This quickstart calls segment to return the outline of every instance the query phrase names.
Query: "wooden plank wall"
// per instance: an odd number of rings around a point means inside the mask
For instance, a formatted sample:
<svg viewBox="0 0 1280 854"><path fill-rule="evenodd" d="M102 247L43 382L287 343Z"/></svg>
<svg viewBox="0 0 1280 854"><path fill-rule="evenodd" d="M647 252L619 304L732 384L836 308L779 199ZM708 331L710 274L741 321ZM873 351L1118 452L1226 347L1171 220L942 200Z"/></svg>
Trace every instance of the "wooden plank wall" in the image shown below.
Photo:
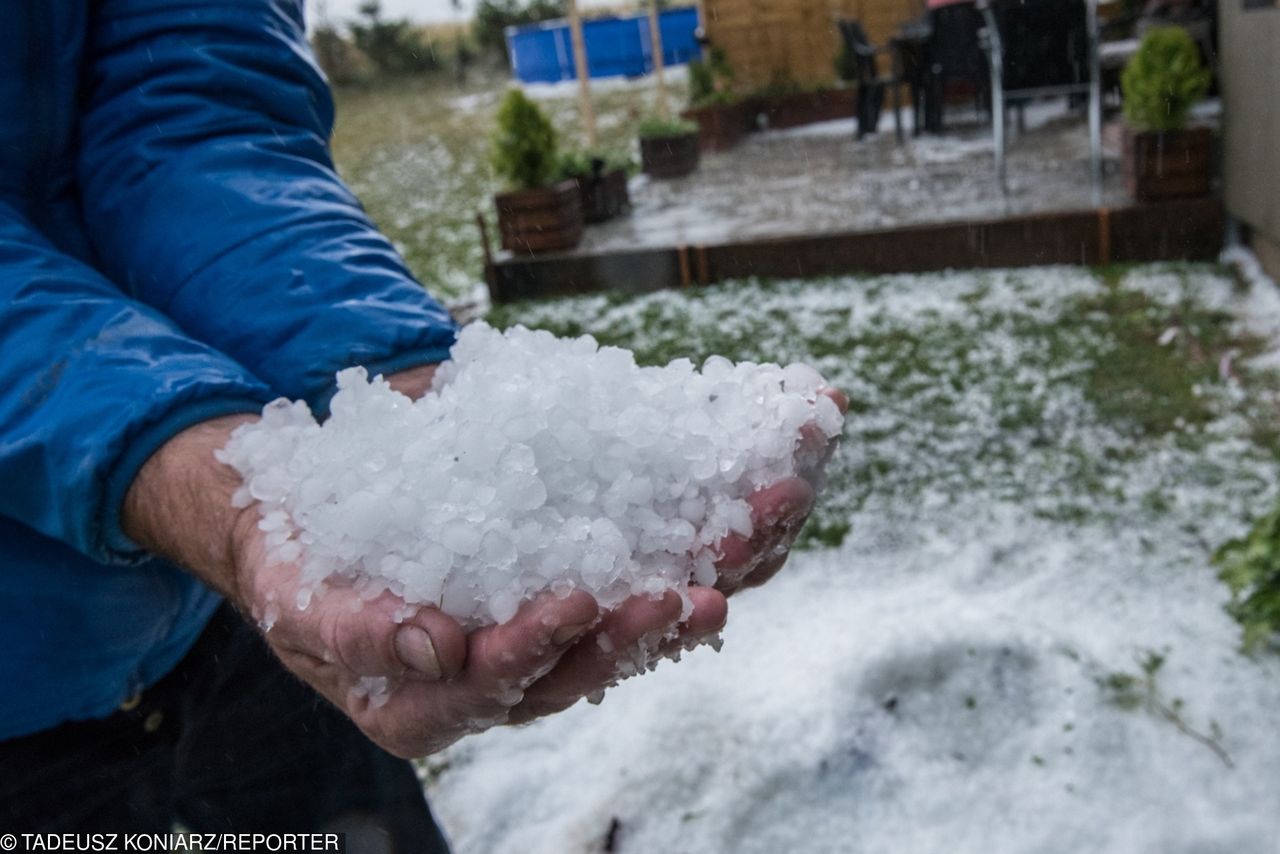
<svg viewBox="0 0 1280 854"><path fill-rule="evenodd" d="M883 45L903 22L923 15L923 0L702 0L703 24L712 45L723 48L735 73L735 88L744 93L775 85L791 84L810 85L829 83L835 79L834 63L841 46L835 20L844 17L860 19L873 42Z"/></svg>

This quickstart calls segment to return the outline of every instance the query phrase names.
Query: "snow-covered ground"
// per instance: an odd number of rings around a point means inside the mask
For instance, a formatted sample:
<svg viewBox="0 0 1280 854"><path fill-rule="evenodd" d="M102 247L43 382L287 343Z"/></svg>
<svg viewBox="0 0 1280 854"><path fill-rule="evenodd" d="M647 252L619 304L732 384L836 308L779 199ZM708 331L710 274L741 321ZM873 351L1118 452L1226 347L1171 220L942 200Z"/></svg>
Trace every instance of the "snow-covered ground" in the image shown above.
<svg viewBox="0 0 1280 854"><path fill-rule="evenodd" d="M995 180L992 134L985 119L962 107L950 110L947 134L912 137L910 110L902 109L907 136L902 145L895 142L891 114L882 115L877 136L856 141L854 120L842 120L750 135L728 152L704 155L698 171L683 179L653 182L642 175L632 180L632 214L589 229L582 248L595 250L628 248L639 245L688 245L757 237L896 227L918 223L995 218L1026 213L1094 207L1088 168L1088 133L1084 117L1060 99L1034 103L1026 108L1024 132L1009 131L1007 194L1001 192ZM1119 127L1105 133L1102 204L1116 207L1130 202L1118 172ZM1218 122L1219 104L1213 100L1196 111L1195 120L1210 124Z"/></svg>
<svg viewBox="0 0 1280 854"><path fill-rule="evenodd" d="M654 361L685 353L809 360L849 391L855 403L819 523L842 546L801 552L769 586L734 598L720 654L704 649L612 690L599 707L584 704L525 728L473 736L430 762L432 799L461 854L512 852L949 852L1276 852L1280 843L1280 659L1243 657L1209 553L1270 506L1278 486L1275 458L1257 430L1259 416L1275 419L1277 378L1231 367L1227 352L1267 349L1244 335L1247 314L1275 311L1275 286L1259 277L1244 291L1220 267L1141 267L1111 279L1072 267L733 286L627 300L593 297L522 308L506 318L629 344Z"/></svg>

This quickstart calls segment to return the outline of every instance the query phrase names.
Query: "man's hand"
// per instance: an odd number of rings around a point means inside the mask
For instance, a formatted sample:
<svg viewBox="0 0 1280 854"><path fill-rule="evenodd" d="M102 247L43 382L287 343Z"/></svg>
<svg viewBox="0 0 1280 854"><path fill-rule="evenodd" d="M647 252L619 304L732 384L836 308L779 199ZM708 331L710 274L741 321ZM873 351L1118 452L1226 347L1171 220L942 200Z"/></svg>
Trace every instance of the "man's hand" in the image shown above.
<svg viewBox="0 0 1280 854"><path fill-rule="evenodd" d="M785 563L790 549L813 508L826 465L836 447L836 442L829 439L812 422L801 429L801 439L796 455L797 476L768 486L747 499L752 506L753 535L749 538L731 535L720 542L721 557L717 564L719 574L718 589L730 594L742 588L760 586L774 576ZM848 397L840 390L828 388L821 391L834 402L842 415L848 413Z"/></svg>
<svg viewBox="0 0 1280 854"><path fill-rule="evenodd" d="M797 475L754 493L748 500L752 507L753 534L749 539L732 534L720 542L721 557L717 564L719 578L715 588L690 587L695 611L674 637L660 638L661 614L673 619L679 612L679 598L669 593L647 622L639 617L655 606L643 597L630 600L616 611L606 614L599 626L563 655L553 670L526 689L522 702L512 710L509 722L520 723L570 707L581 697L591 696L619 679L621 663L625 668L635 663L630 653L636 646L625 642L627 636L656 642L646 643L650 661L672 653L703 638L717 635L727 616L727 596L743 588L760 586L774 576L782 567L813 506L823 468L836 446L811 424L802 429L797 458ZM844 414L848 408L848 398L835 388L824 391ZM600 633L608 636L602 645L596 637Z"/></svg>
<svg viewBox="0 0 1280 854"><path fill-rule="evenodd" d="M602 616L594 599L580 590L562 599L548 594L524 605L510 622L467 633L453 620L433 607L410 608L390 593L364 603L353 588L331 584L304 609L298 609L298 567L286 564L268 566L257 506L233 509L230 498L240 482L235 472L214 460L214 451L224 446L234 428L254 418L246 415L216 419L186 430L165 444L143 467L125 499L122 520L125 533L145 548L185 566L268 630L265 637L284 665L341 709L375 742L394 754L411 758L439 750L466 734L504 723L521 723L567 707L617 681L622 662L633 663L627 651L642 648L661 655L719 632L727 615L726 593L762 582L780 568L786 552L812 506L813 488L801 477L782 482L752 496L756 533L748 540L725 540L719 589L692 588L693 611L688 620L680 624L681 602L673 592L658 600L637 596ZM391 386L417 398L430 387L431 366L390 376ZM806 450L818 470L829 449L824 442ZM844 409L844 397L833 391L832 397Z"/></svg>

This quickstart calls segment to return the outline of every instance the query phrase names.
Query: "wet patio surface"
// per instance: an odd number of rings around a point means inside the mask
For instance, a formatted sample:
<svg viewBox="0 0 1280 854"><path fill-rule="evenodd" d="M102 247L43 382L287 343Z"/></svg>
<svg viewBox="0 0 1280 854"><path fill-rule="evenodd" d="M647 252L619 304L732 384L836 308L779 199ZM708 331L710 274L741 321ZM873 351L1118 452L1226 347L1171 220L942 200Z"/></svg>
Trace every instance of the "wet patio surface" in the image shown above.
<svg viewBox="0 0 1280 854"><path fill-rule="evenodd" d="M632 214L589 229L580 250L589 252L640 247L707 244L747 238L877 229L933 222L949 222L1093 207L1089 177L1087 122L1060 102L1031 106L1024 134L1013 133L1007 148L1008 194L1002 194L995 179L992 137L989 128L972 120L942 136L907 137L902 146L896 145L889 120L882 123L882 133L857 141L852 120L830 122L795 129L751 134L731 151L704 155L698 171L685 178L658 182L642 175L631 180ZM1114 151L1105 142L1118 140L1118 133L1104 133L1103 205L1114 206L1128 202Z"/></svg>

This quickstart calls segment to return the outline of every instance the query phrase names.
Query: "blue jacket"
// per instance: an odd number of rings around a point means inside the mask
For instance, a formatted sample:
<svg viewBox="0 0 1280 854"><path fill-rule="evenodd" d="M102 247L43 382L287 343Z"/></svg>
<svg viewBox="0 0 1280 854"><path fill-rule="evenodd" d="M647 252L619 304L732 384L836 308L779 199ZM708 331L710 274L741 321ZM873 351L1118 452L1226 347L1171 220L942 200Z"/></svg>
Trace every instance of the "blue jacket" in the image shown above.
<svg viewBox="0 0 1280 854"><path fill-rule="evenodd" d="M300 0L11 0L0 30L0 489L0 739L32 732L69 720L103 716L172 668L192 644L217 603L215 595L180 570L146 556L119 531L118 512L123 494L146 457L177 431L211 417L250 410L281 394L324 407L336 370L357 363L384 372L444 359L455 333L448 315L426 295L335 173L327 147L333 116L332 100L305 41Z"/></svg>

